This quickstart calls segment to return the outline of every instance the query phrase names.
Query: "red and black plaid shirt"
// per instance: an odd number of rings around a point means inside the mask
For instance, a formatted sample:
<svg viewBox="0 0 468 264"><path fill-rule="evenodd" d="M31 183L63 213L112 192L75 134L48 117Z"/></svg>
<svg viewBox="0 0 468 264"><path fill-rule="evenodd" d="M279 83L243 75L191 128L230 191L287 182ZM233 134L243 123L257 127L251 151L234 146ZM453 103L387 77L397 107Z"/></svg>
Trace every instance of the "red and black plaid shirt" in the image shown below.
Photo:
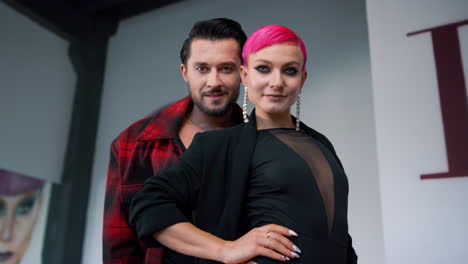
<svg viewBox="0 0 468 264"><path fill-rule="evenodd" d="M178 160L184 149L183 145L178 136L178 131L187 112L193 105L189 96L173 104L150 116L135 122L120 134L111 145L111 152L107 179L105 199L103 234L103 264L161 264L163 251L161 248L147 248L138 238L134 230L129 226L128 219L129 204L134 194L142 188L145 180L160 170L166 168ZM233 120L239 123L243 120L241 110L236 104L233 111Z"/></svg>

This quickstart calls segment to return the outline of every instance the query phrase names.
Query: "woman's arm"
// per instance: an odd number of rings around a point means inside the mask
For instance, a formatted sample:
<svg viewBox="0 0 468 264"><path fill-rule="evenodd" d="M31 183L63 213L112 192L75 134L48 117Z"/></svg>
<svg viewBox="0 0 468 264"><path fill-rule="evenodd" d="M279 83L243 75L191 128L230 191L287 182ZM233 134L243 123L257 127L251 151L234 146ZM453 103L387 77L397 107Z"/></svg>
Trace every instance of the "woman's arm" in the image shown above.
<svg viewBox="0 0 468 264"><path fill-rule="evenodd" d="M211 234L201 230L190 223L192 210L196 210L198 195L202 182L204 158L203 143L203 136L197 133L190 147L181 157L180 161L147 180L144 187L134 196L131 202L129 216L131 225L135 227L137 233L141 240L150 247L158 247L158 242L182 254L229 263L242 263L257 256L263 256L282 261L295 256L293 244L286 238L294 233L288 229L274 224L254 229L235 241L225 241Z"/></svg>
<svg viewBox="0 0 468 264"><path fill-rule="evenodd" d="M188 222L183 222L172 225L153 235L154 238L167 247L180 253L200 258L213 260L225 263L243 263L257 256L262 256L281 261L286 261L292 258L299 257L298 252L293 243L287 238L295 234L295 232L284 227L272 224L253 229L242 237L234 241L225 241L211 234L201 230Z"/></svg>

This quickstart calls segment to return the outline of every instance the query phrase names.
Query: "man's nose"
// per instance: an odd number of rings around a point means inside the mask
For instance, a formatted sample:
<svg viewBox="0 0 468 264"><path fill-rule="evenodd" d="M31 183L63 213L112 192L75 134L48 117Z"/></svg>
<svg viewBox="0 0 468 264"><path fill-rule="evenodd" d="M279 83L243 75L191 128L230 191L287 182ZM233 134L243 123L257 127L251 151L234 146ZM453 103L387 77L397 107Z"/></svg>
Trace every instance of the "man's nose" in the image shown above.
<svg viewBox="0 0 468 264"><path fill-rule="evenodd" d="M217 70L215 69L213 70L211 70L208 77L207 84L208 87L216 87L220 85L221 83L219 74Z"/></svg>

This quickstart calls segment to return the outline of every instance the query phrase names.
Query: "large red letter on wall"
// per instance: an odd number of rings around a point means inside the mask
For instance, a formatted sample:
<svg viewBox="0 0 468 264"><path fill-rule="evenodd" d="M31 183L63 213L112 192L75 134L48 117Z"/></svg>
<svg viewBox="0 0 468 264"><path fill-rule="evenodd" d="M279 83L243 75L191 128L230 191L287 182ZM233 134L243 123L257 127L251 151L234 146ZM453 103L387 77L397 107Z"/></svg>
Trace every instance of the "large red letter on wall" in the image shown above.
<svg viewBox="0 0 468 264"><path fill-rule="evenodd" d="M456 177L468 177L468 108L467 97L460 46L457 28L468 23L468 19L463 21L410 33L406 36L410 36L427 32L431 33L433 45L436 67L439 91L440 103L445 136L446 147L446 151L448 162L448 172L421 175L421 179L426 179Z"/></svg>

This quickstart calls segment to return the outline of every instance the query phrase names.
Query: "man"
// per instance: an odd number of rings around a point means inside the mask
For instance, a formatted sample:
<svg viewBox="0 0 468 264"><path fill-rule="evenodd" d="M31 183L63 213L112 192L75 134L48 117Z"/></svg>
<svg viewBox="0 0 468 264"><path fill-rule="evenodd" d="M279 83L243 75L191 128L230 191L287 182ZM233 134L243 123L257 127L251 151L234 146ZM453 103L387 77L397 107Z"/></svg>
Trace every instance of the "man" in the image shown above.
<svg viewBox="0 0 468 264"><path fill-rule="evenodd" d="M138 121L122 132L111 145L111 154L107 179L103 234L103 259L105 264L123 264L132 263L161 264L163 250L155 248L147 248L138 239L135 232L128 224L128 207L133 195L142 188L145 180L160 170L174 163L190 144L195 134L204 131L229 127L242 122L242 111L236 103L239 92L240 77L239 68L242 62L241 53L246 36L238 22L223 18L198 22L194 25L180 52L182 63L180 67L183 79L187 82L190 96L162 109L148 117Z"/></svg>

